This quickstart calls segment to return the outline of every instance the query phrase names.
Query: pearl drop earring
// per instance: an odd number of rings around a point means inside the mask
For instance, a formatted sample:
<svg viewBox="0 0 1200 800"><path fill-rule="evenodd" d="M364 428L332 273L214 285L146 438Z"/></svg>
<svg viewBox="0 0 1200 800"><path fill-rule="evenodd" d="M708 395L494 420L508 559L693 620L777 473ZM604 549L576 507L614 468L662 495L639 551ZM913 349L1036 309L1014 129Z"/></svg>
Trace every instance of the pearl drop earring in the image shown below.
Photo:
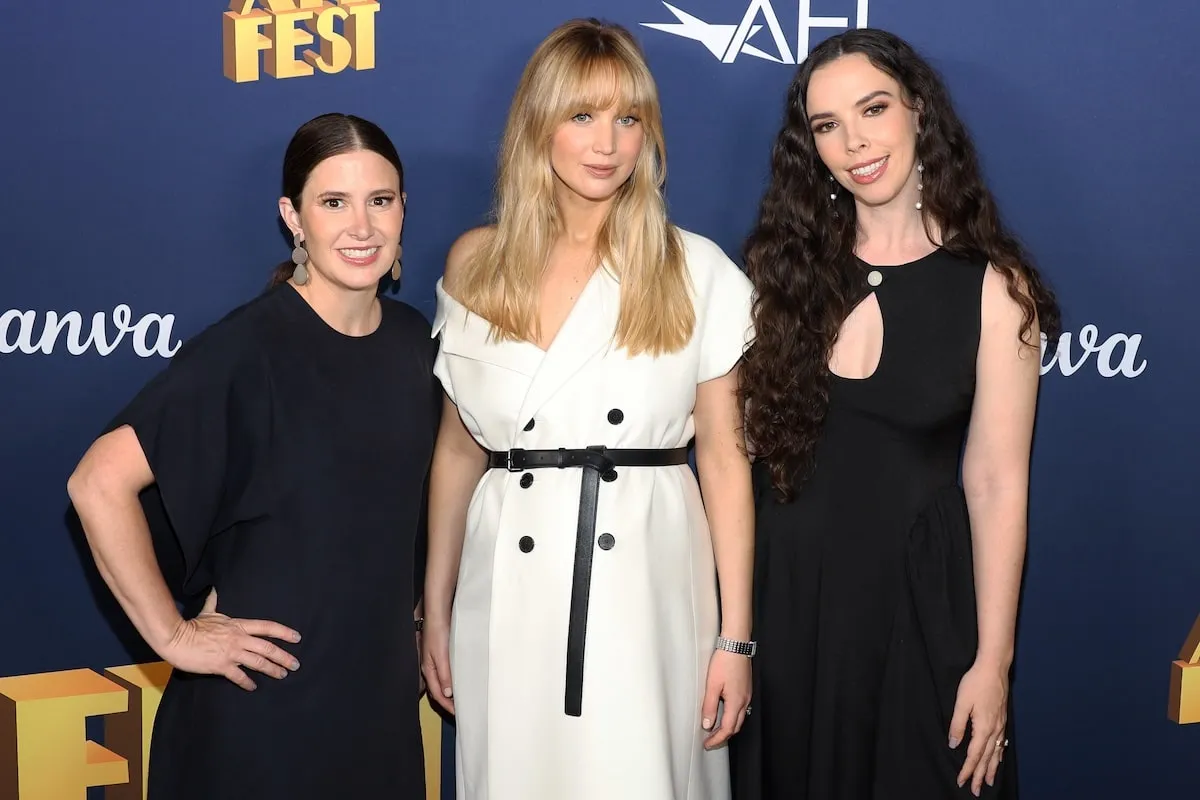
<svg viewBox="0 0 1200 800"><path fill-rule="evenodd" d="M919 177L917 189L919 194L915 207L917 210L921 210L923 206L921 199L920 193L923 189L923 183L920 177ZM924 171L924 165L918 162L917 170L920 176L922 176Z"/></svg>

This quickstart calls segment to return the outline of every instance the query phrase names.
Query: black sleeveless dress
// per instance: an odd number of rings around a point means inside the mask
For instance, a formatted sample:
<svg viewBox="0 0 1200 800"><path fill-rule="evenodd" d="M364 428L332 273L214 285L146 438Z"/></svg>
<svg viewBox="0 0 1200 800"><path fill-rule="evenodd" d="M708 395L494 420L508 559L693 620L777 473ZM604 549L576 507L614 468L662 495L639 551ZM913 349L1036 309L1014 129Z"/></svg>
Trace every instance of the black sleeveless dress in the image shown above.
<svg viewBox="0 0 1200 800"><path fill-rule="evenodd" d="M813 476L790 505L778 503L764 464L756 464L755 638L759 641L752 712L731 744L735 800L935 800L971 797L969 780L962 789L955 785L971 736L952 751L947 741L959 681L975 660L977 634L969 517L958 479L960 458L972 409L985 261L969 261L939 250L914 262L895 267L864 267L863 296L874 290L884 322L883 347L877 369L865 379L832 378L830 401ZM1015 798L1014 735L992 788L984 784L983 798ZM871 271L883 280L872 289Z"/></svg>

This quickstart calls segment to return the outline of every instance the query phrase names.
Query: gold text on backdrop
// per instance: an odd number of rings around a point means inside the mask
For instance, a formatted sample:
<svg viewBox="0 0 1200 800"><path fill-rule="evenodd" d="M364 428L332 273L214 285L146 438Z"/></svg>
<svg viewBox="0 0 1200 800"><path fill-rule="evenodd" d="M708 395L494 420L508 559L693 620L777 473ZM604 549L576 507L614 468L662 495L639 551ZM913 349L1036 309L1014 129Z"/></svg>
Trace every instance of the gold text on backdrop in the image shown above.
<svg viewBox="0 0 1200 800"><path fill-rule="evenodd" d="M106 787L104 800L145 800L148 756L154 719L172 667L164 661L103 669L102 673L81 669L0 678L0 798L15 800L38 800L85 797L88 787ZM442 720L423 698L420 707L428 800L438 800L441 790ZM89 717L104 716L102 743L87 740L86 725Z"/></svg>
<svg viewBox="0 0 1200 800"><path fill-rule="evenodd" d="M376 0L254 0L232 0L222 22L225 77L238 83L258 81L260 77L260 60L263 71L276 79L314 75L314 68L325 73L338 73L349 67L357 71L373 69L375 65L375 16L381 5ZM304 49L297 58L296 49L316 44L316 49Z"/></svg>
<svg viewBox="0 0 1200 800"><path fill-rule="evenodd" d="M1179 655L1179 660L1174 661L1171 666L1168 718L1177 723L1184 724L1200 723L1200 617L1198 617L1189 634Z"/></svg>

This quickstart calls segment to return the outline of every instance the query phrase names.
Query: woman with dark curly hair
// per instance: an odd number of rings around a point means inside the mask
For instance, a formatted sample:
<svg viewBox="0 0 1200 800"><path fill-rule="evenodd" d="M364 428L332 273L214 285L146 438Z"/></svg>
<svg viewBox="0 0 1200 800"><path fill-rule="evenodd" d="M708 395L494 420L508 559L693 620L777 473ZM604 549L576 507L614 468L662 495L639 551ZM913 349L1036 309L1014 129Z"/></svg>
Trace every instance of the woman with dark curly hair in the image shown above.
<svg viewBox="0 0 1200 800"><path fill-rule="evenodd" d="M743 800L934 800L962 796L1016 797L1009 681L1025 543L1030 450L1039 377L1041 334L1055 338L1060 323L1056 300L1002 221L981 175L974 148L937 74L907 43L886 32L861 28L830 38L813 50L790 85L785 122L773 150L771 180L744 255L757 294L753 315L758 336L740 373L747 439L754 451L757 504L755 705L733 750L736 796Z"/></svg>

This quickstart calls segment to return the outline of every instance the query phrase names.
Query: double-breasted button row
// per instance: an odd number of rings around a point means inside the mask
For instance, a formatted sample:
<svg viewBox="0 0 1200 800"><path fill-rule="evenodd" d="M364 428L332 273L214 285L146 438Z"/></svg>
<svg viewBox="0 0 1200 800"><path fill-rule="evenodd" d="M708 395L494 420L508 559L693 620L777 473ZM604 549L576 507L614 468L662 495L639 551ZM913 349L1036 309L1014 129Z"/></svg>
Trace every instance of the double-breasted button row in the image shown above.
<svg viewBox="0 0 1200 800"><path fill-rule="evenodd" d="M610 533L605 533L598 536L597 543L602 550L611 550L615 545L615 537ZM607 414L607 421L613 425L620 425L624 420L624 412L618 408L612 408ZM535 543L531 536L522 536L518 542L518 547L524 553L529 553L534 549ZM524 473L519 482L521 488L529 488L535 482L532 473ZM606 482L613 482L619 477L615 469L610 469L601 474L601 479ZM522 429L526 432L532 431L535 426L535 419L530 419Z"/></svg>
<svg viewBox="0 0 1200 800"><path fill-rule="evenodd" d="M613 425L620 425L624 420L624 413L619 407L608 410L607 417L608 422ZM531 418L523 427L523 431L528 432L532 431L535 426L535 420Z"/></svg>
<svg viewBox="0 0 1200 800"><path fill-rule="evenodd" d="M598 538L597 542L599 547L603 550L607 551L612 549L615 545L615 537L609 533L603 533ZM530 553L534 548L535 543L532 537L526 535L521 537L518 541L518 547L524 553Z"/></svg>

